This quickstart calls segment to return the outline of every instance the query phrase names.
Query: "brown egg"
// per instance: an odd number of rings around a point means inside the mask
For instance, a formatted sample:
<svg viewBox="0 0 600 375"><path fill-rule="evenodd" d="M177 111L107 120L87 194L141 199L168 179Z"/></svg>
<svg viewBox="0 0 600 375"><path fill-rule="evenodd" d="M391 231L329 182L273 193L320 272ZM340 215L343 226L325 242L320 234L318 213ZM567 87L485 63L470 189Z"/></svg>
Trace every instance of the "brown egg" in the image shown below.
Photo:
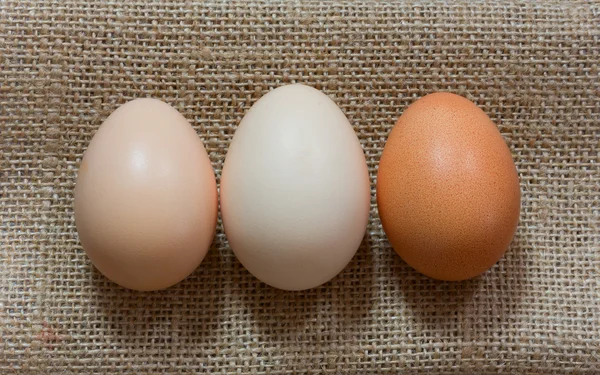
<svg viewBox="0 0 600 375"><path fill-rule="evenodd" d="M442 280L464 280L478 275L490 268L503 256L515 233L520 213L520 191L517 171L509 150L496 126L482 110L466 98L450 93L434 93L421 98L406 109L391 132L384 149L379 166L377 186L377 201L382 224L390 242L399 255L410 265L427 276Z"/></svg>

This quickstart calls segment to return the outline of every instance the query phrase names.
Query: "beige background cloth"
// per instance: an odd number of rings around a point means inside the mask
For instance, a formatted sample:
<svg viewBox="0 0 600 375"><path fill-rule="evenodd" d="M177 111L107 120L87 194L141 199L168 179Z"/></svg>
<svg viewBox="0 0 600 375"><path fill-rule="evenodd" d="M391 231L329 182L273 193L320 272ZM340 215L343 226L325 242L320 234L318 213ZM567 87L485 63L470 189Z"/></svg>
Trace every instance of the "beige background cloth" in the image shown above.
<svg viewBox="0 0 600 375"><path fill-rule="evenodd" d="M254 373L337 374L429 373L600 374L600 4L591 2L516 1L500 3L436 2L152 2L62 0L0 2L0 237L0 374L131 374ZM354 126L366 153L373 189L371 220L363 245L351 263L338 277L320 288L298 293L279 291L258 282L239 263L228 246L220 224L210 255L189 278L168 290L149 293L128 291L110 282L93 268L79 244L73 217L73 190L81 155L102 121L121 104L136 97L159 97L182 112L204 142L219 178L228 145L239 121L254 102L271 89L297 81L323 90L340 106ZM507 256L483 276L459 284L433 281L413 271L391 250L378 219L374 191L378 161L387 135L402 111L418 97L439 90L456 92L473 100L495 121L511 149L519 171L523 197L521 223Z"/></svg>

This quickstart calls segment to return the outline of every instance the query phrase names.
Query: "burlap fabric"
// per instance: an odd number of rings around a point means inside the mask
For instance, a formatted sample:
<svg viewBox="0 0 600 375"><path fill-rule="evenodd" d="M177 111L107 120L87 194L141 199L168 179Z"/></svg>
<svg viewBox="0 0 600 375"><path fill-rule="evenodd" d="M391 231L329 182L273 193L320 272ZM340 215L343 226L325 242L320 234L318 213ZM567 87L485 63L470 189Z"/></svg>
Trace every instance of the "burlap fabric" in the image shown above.
<svg viewBox="0 0 600 375"><path fill-rule="evenodd" d="M118 374L269 373L334 374L432 373L599 374L600 362L600 4L525 1L508 3L430 2L190 2L66 1L4 1L0 3L0 220L0 374ZM373 185L371 220L364 244L346 270L322 288L296 293L276 290L257 281L239 263L228 246L220 223L214 246L201 266L188 279L165 291L146 293L128 291L108 281L93 268L79 244L73 217L73 188L82 154L98 126L119 105L133 98L151 96L169 102L189 120L205 144L219 178L228 145L242 116L259 97L275 87L299 81L322 90L336 101L354 126L365 151ZM506 256L484 276L458 284L433 281L413 271L390 248L378 219L374 190L378 161L388 133L402 111L418 97L437 90L451 91L472 99L494 119L509 145L519 170L523 197L521 221L516 238Z"/></svg>

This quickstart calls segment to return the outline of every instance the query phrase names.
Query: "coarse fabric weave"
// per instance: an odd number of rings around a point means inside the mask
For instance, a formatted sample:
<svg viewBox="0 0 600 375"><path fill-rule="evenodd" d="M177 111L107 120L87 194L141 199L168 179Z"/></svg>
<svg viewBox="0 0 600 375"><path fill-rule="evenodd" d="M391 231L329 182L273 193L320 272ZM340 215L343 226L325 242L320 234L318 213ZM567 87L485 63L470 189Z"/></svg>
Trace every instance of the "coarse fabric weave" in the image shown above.
<svg viewBox="0 0 600 375"><path fill-rule="evenodd" d="M459 374L600 374L600 3L540 1L482 2L457 1L339 2L316 1L223 2L61 1L0 1L0 374L239 374L375 374L398 373ZM364 242L348 268L322 287L302 292L279 291L258 281L242 267L229 247L220 221L212 250L198 269L188 278L168 290L144 293L126 290L109 281L93 268L79 243L73 216L73 191L81 156L101 122L118 106L137 97L161 98L179 110L190 122L207 148L218 179L233 132L247 110L267 91L296 81L321 89L339 105L353 125L364 148L372 183L371 219ZM416 273L394 253L381 227L375 201L376 169L387 135L404 109L418 98L434 91L450 91L470 98L494 120L508 144L518 167L522 193L522 215L517 234L505 258L482 276L466 282L438 282Z"/></svg>

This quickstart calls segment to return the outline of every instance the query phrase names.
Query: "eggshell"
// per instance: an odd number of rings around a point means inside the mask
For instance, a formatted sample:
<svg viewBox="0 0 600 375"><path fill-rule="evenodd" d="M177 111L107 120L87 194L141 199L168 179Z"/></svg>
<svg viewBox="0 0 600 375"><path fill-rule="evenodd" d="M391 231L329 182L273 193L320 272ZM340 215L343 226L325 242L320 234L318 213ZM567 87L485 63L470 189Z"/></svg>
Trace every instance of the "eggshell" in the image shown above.
<svg viewBox="0 0 600 375"><path fill-rule="evenodd" d="M382 225L393 247L404 260L417 270L433 278L444 280L461 280L471 278L487 270L503 256L516 231L520 210L520 193L518 175L510 151L497 128L484 112L466 98L450 93L435 93L421 98L406 109L389 135L379 165L377 185L377 202Z"/></svg>
<svg viewBox="0 0 600 375"><path fill-rule="evenodd" d="M217 194L215 177L210 161L202 143L191 126L181 114L166 103L152 99L138 99L125 104L112 113L101 126L91 141L83 157L75 189L75 218L80 241L95 267L111 280L127 288L139 290L153 290L166 288L182 280L198 267L209 249L215 232L217 213Z"/></svg>
<svg viewBox="0 0 600 375"><path fill-rule="evenodd" d="M256 102L243 119L234 136L226 157L221 180L221 209L226 235L233 250L240 261L254 276L266 283L281 289L300 290L318 286L333 278L348 264L360 245L368 222L370 202L370 188L368 171L363 151L352 127L342 112L331 99L316 89L297 84L276 88Z"/></svg>

